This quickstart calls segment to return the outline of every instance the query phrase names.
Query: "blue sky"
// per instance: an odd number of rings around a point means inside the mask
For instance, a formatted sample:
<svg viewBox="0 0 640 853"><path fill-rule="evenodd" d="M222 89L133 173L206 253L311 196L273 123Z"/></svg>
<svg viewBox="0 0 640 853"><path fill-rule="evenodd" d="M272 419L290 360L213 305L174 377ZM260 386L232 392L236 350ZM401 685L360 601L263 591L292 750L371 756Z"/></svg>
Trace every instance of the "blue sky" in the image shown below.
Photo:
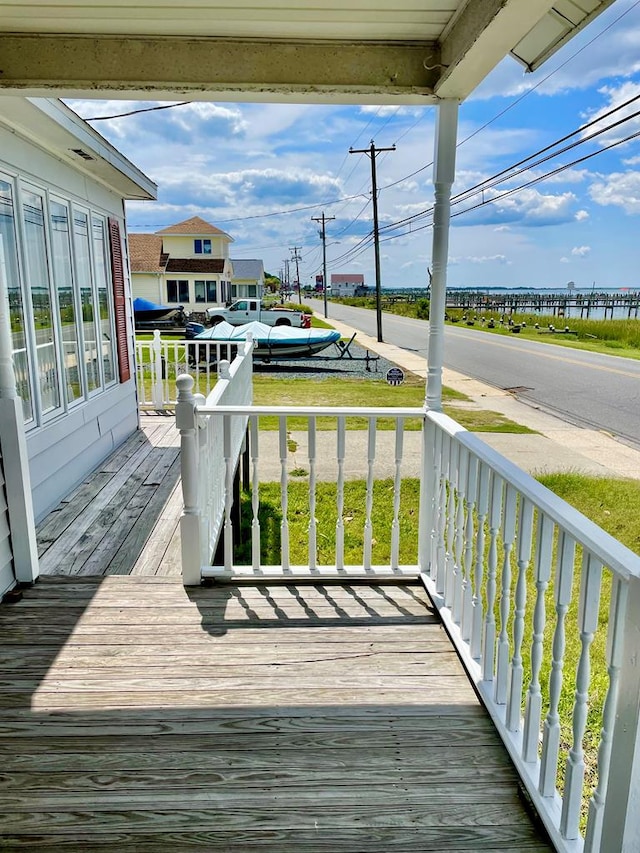
<svg viewBox="0 0 640 853"><path fill-rule="evenodd" d="M400 227L390 227L431 207L433 196L431 167L435 113L434 108L200 103L91 123L159 185L158 201L128 203L129 230L152 232L197 214L233 236L232 258L262 258L268 271L279 274L293 247L301 247L300 280L305 285L321 270L321 243L313 216L335 216L327 225L328 273L364 273L366 284L375 284L373 248L367 237L371 230L370 161L365 155L348 154L350 148L396 145L397 151L377 157L383 287L426 285L432 234L428 214ZM621 126L455 205L450 242L449 286L564 287L573 280L578 288L640 287L638 232L640 221L640 136L516 192L496 197L640 130L640 90L640 0L619 0L532 76L508 57L460 108L455 194L466 191L632 98L638 99L588 130L593 132L620 118L628 119ZM104 101L67 101L82 117L108 116L159 102ZM587 130L568 141L583 139Z"/></svg>

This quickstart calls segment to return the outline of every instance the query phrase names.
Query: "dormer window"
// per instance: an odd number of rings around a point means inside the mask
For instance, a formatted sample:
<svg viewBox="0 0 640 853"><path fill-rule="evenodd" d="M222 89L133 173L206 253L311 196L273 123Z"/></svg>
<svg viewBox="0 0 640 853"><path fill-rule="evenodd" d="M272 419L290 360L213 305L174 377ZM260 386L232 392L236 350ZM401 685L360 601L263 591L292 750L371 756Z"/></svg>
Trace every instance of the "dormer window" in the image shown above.
<svg viewBox="0 0 640 853"><path fill-rule="evenodd" d="M200 254L211 255L212 251L211 240L209 239L194 239L194 254Z"/></svg>

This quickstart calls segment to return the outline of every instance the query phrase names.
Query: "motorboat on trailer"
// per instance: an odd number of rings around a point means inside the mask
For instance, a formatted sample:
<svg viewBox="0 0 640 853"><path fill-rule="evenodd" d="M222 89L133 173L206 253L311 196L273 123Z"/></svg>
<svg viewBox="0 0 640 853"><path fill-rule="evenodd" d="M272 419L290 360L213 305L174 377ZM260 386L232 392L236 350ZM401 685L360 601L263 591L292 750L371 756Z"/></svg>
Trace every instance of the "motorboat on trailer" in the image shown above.
<svg viewBox="0 0 640 853"><path fill-rule="evenodd" d="M145 299L139 297L133 300L134 321L137 328L146 328L153 324L161 323L164 325L171 323L178 326L184 319L184 310L182 305L162 306Z"/></svg>
<svg viewBox="0 0 640 853"><path fill-rule="evenodd" d="M253 356L265 360L276 358L300 358L315 355L340 340L341 334L334 329L304 328L295 328L288 326L270 326L258 321L254 321L240 326L234 326L224 321L211 328L205 328L191 338L195 342L240 344L250 333L255 344ZM197 330L192 327L191 334ZM190 323L191 327L197 326Z"/></svg>

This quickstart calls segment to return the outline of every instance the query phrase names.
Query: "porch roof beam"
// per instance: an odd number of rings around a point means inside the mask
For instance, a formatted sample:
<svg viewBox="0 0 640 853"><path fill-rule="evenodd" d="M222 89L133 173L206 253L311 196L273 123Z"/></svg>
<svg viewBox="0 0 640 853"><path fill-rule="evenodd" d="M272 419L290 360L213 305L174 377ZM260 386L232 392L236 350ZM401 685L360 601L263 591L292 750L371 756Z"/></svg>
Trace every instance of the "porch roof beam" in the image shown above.
<svg viewBox="0 0 640 853"><path fill-rule="evenodd" d="M0 94L67 97L95 97L100 92L109 92L110 97L152 99L190 98L199 100L339 102L352 103L436 103L433 91L439 72L433 66L440 54L436 42L396 43L329 41L263 41L259 40L176 37L129 37L102 35L16 34L0 33L2 68L0 72Z"/></svg>

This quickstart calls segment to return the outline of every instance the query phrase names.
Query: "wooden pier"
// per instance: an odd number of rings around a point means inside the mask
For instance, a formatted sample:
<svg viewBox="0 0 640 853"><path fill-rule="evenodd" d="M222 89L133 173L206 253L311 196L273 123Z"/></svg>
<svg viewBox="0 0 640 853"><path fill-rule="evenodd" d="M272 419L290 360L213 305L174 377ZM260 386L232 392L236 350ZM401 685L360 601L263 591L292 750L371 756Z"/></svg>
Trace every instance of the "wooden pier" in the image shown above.
<svg viewBox="0 0 640 853"><path fill-rule="evenodd" d="M638 318L640 310L640 292L631 292L623 294L599 293L591 293L551 294L532 291L524 293L494 293L451 290L447 292L446 307L474 311L481 314L486 312L509 314L532 312L543 315L562 317L569 316L588 319L595 311L604 312L604 319L613 318L615 312L626 314L627 318Z"/></svg>

